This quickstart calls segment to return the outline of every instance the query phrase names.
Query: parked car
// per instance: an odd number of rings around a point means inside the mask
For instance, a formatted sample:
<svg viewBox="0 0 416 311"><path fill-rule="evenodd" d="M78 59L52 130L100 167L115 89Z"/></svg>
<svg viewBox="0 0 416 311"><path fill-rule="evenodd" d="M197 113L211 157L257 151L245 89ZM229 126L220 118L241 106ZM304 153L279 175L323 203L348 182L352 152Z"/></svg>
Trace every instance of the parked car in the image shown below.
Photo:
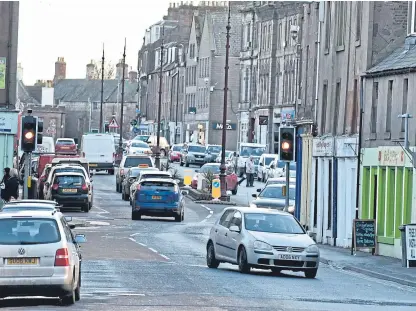
<svg viewBox="0 0 416 311"><path fill-rule="evenodd" d="M208 268L217 268L220 263L224 262L238 265L240 273L250 273L251 268L270 270L274 273L279 273L283 270L300 271L304 272L306 278L315 278L319 267L320 254L318 246L295 218L287 213L263 208L255 209L247 207L230 207L225 209L221 217L211 229L206 249L207 251L206 259Z"/></svg>
<svg viewBox="0 0 416 311"><path fill-rule="evenodd" d="M0 213L0 254L6 255L4 259L5 263L0 265L0 298L12 296L36 296L59 297L64 305L72 305L81 298L81 262L82 258L78 244L86 242L85 235L74 235L63 214L57 211L27 211L21 210L14 212Z"/></svg>
<svg viewBox="0 0 416 311"><path fill-rule="evenodd" d="M284 161L280 161L276 159L270 164L269 168L266 169L266 179L271 178L283 177L285 176L285 172L286 162ZM290 171L296 171L296 162L290 162L289 165ZM296 173L291 173L291 177L296 177Z"/></svg>
<svg viewBox="0 0 416 311"><path fill-rule="evenodd" d="M48 177L52 167L52 164L46 164L42 173L38 179L36 184L37 188L37 194L39 199L43 199L44 197L44 184L46 181Z"/></svg>
<svg viewBox="0 0 416 311"><path fill-rule="evenodd" d="M75 142L73 138L59 138L56 140L55 149L55 153L58 154L77 154L77 147Z"/></svg>
<svg viewBox="0 0 416 311"><path fill-rule="evenodd" d="M188 192L180 190L178 185L175 181L155 178L150 179L143 179L139 184L133 200L132 212L131 216L132 220L140 220L143 215L161 217L174 217L176 222L181 222L184 220L185 208L184 195Z"/></svg>
<svg viewBox="0 0 416 311"><path fill-rule="evenodd" d="M169 151L168 156L168 161L171 162L180 162L181 158L181 151L183 148L183 144L174 144Z"/></svg>
<svg viewBox="0 0 416 311"><path fill-rule="evenodd" d="M126 201L130 199L130 188L133 183L137 180L137 178L142 170L141 168L136 168L136 167L128 170L128 172L123 180L122 185L122 199Z"/></svg>
<svg viewBox="0 0 416 311"><path fill-rule="evenodd" d="M201 174L204 179L203 175L209 172L213 173L213 174L215 178L219 178L220 170L220 164L218 163L208 163L204 165L199 170L195 170L196 173L193 178L191 185L192 188L196 189L198 186L199 175L200 176ZM226 180L226 187L227 191L231 191L233 195L236 195L238 191L238 177L234 172L231 166L229 166L226 172L227 173Z"/></svg>
<svg viewBox="0 0 416 311"><path fill-rule="evenodd" d="M140 141L135 141L133 140L130 144L128 148L128 154L133 154L133 155L137 154L152 155L152 151L148 144L144 142Z"/></svg>
<svg viewBox="0 0 416 311"><path fill-rule="evenodd" d="M208 145L206 146L205 163L211 163L216 162L216 159L221 152L222 147L220 146L222 145Z"/></svg>
<svg viewBox="0 0 416 311"><path fill-rule="evenodd" d="M271 184L261 189L257 189L258 194L251 194L255 198L250 205L250 207L255 208L261 207L262 208L268 208L275 209L283 211L285 208L286 197L284 194L283 186L284 188L286 184ZM295 209L296 191L296 185L289 185L289 207L286 212L293 214Z"/></svg>
<svg viewBox="0 0 416 311"><path fill-rule="evenodd" d="M129 168L142 166L142 168L151 167L155 167L152 157L148 155L127 155L122 158L122 159L116 174L116 191L121 194L122 188L122 183L124 178L127 173Z"/></svg>
<svg viewBox="0 0 416 311"><path fill-rule="evenodd" d="M205 164L205 153L206 149L205 146L197 144L189 144L186 148L181 151L181 157L180 164L181 166L185 165L187 167L192 164L193 165L197 165L201 166Z"/></svg>
<svg viewBox="0 0 416 311"><path fill-rule="evenodd" d="M235 159L235 153L237 152L231 151L226 150L225 155L225 159L227 163L234 163ZM221 160L222 152L220 152L217 157L215 161L215 162L220 163L221 163Z"/></svg>
<svg viewBox="0 0 416 311"><path fill-rule="evenodd" d="M262 154L260 157L258 164L257 173L257 177L258 181L260 181L265 182L267 178L267 172L270 167L273 163L278 160L278 155L274 154Z"/></svg>

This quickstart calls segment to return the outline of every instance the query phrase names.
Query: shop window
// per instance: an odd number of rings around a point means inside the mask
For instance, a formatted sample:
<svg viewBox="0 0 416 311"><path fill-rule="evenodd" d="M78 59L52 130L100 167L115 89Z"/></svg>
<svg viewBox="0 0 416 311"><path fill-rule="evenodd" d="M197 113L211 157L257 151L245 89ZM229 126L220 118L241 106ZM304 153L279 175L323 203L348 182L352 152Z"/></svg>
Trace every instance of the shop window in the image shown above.
<svg viewBox="0 0 416 311"><path fill-rule="evenodd" d="M327 208L327 221L328 223L327 230L331 230L332 228L332 183L333 178L332 173L332 160L329 160L328 175L328 189Z"/></svg>
<svg viewBox="0 0 416 311"><path fill-rule="evenodd" d="M386 186L386 168L379 168L379 178L377 188L377 201L376 205L377 225L377 235L383 237L385 236L385 225L386 217L385 210Z"/></svg>

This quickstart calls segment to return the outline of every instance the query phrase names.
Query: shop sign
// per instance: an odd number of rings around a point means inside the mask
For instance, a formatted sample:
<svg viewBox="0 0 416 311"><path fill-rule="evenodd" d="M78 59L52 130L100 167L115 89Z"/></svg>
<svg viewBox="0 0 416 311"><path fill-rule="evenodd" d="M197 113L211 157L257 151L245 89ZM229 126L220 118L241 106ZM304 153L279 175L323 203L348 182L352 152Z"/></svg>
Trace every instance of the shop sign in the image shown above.
<svg viewBox="0 0 416 311"><path fill-rule="evenodd" d="M334 139L333 137L329 137L323 139L317 138L313 140L313 156L316 157L328 157L333 156L334 152Z"/></svg>
<svg viewBox="0 0 416 311"><path fill-rule="evenodd" d="M214 122L212 124L212 129L215 130L221 130L223 129L223 125L222 123ZM237 125L234 123L227 123L226 126L226 130L235 130L237 129Z"/></svg>
<svg viewBox="0 0 416 311"><path fill-rule="evenodd" d="M295 110L293 109L282 109L281 116L282 123L284 121L290 121L294 120L295 116Z"/></svg>
<svg viewBox="0 0 416 311"><path fill-rule="evenodd" d="M379 147L378 152L378 158L379 166L404 166L405 164L405 154L404 150L400 148Z"/></svg>
<svg viewBox="0 0 416 311"><path fill-rule="evenodd" d="M357 157L358 153L357 151L358 149L358 136L357 138L353 137L348 137L350 138L337 138L335 141L335 148L336 156L339 157Z"/></svg>

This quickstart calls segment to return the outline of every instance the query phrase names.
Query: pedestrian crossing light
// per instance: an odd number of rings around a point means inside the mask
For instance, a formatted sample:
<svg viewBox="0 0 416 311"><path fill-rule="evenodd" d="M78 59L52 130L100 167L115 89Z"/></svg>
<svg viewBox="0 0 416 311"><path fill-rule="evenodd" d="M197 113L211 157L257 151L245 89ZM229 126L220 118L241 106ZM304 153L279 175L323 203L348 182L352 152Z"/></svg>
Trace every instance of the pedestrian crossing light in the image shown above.
<svg viewBox="0 0 416 311"><path fill-rule="evenodd" d="M36 131L37 127L37 120L35 117L31 116L25 116L22 121L21 142L21 149L25 152L31 152L35 150L36 146L37 135Z"/></svg>
<svg viewBox="0 0 416 311"><path fill-rule="evenodd" d="M290 162L295 161L295 143L296 131L295 127L280 127L279 132L279 160L282 161L286 161Z"/></svg>

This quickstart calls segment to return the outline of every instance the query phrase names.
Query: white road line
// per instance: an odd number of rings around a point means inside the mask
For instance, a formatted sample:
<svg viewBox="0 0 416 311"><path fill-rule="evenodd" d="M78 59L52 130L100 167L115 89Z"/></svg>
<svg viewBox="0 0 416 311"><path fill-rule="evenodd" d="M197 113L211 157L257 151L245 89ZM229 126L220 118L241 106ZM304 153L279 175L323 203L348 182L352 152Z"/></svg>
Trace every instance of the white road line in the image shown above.
<svg viewBox="0 0 416 311"><path fill-rule="evenodd" d="M143 243L137 242L138 244L144 247L147 247L147 245Z"/></svg>
<svg viewBox="0 0 416 311"><path fill-rule="evenodd" d="M214 214L211 213L204 219L208 219Z"/></svg>
<svg viewBox="0 0 416 311"><path fill-rule="evenodd" d="M159 254L159 255L167 260L169 260L171 259L166 256L162 254Z"/></svg>
<svg viewBox="0 0 416 311"><path fill-rule="evenodd" d="M130 237L129 239L134 242L137 243L135 239Z"/></svg>
<svg viewBox="0 0 416 311"><path fill-rule="evenodd" d="M155 253L157 253L159 252L154 249L149 247L148 249Z"/></svg>
<svg viewBox="0 0 416 311"><path fill-rule="evenodd" d="M213 214L213 212L214 211L210 210L210 214Z"/></svg>
<svg viewBox="0 0 416 311"><path fill-rule="evenodd" d="M131 237L141 234L139 233L133 233L135 234L131 234L130 237Z"/></svg>
<svg viewBox="0 0 416 311"><path fill-rule="evenodd" d="M206 209L206 210L211 211L212 211L210 208L202 204L200 205Z"/></svg>
<svg viewBox="0 0 416 311"><path fill-rule="evenodd" d="M101 213L110 213L106 210L99 207L95 206L93 207L99 210L103 212Z"/></svg>

